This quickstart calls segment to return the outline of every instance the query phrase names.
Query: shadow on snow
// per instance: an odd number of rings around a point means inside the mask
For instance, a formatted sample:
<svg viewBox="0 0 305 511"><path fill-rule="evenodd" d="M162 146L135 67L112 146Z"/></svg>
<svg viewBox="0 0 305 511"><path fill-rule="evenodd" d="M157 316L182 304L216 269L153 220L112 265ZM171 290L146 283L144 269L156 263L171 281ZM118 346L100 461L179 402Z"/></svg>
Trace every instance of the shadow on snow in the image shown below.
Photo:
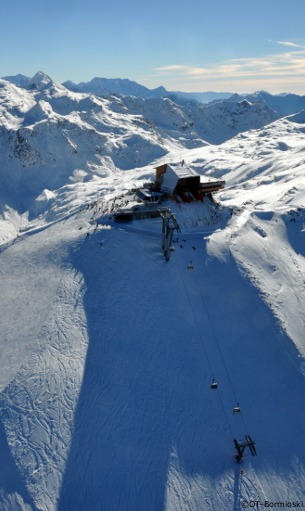
<svg viewBox="0 0 305 511"><path fill-rule="evenodd" d="M299 449L300 441L305 438L303 411L304 380L294 364L298 356L291 342L279 329L271 313L262 302L257 292L241 275L234 261L230 259L226 265L216 260L206 261L205 249L202 245L194 252L187 245L179 252L178 246L169 263L165 263L156 240L145 240L136 234L108 231L100 245L101 233L91 237L71 256L75 268L83 273L87 290L84 303L88 325L89 344L81 391L75 416L73 436L58 507L58 511L121 511L157 511L173 509L168 491L169 482L175 485L179 494L179 481L171 482L171 456L174 450L178 456L179 468L184 478L200 477L204 483L231 473L231 507L237 509L240 496L240 483L236 479L235 452L231 433L235 434L232 412L234 394L223 388L231 383L239 399L252 437L256 440L258 457L253 459L257 474L270 470L276 471L283 481L290 469L292 456L297 456L301 465L305 465L304 450ZM215 394L209 387L212 369L219 382L219 391L224 390L223 401L229 417L228 422ZM192 252L194 270L191 275L185 268Z"/></svg>

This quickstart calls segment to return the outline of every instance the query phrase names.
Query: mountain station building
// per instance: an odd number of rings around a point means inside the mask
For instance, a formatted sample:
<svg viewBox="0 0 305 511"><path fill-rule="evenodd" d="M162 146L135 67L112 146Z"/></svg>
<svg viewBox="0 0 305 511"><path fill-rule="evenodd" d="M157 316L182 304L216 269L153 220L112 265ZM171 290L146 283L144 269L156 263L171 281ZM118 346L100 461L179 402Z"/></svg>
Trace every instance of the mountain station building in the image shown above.
<svg viewBox="0 0 305 511"><path fill-rule="evenodd" d="M165 164L156 167L156 186L159 191L170 196L179 196L184 202L191 202L195 199L204 201L204 196L220 190L224 188L225 181L215 180L200 175L183 161L179 163Z"/></svg>

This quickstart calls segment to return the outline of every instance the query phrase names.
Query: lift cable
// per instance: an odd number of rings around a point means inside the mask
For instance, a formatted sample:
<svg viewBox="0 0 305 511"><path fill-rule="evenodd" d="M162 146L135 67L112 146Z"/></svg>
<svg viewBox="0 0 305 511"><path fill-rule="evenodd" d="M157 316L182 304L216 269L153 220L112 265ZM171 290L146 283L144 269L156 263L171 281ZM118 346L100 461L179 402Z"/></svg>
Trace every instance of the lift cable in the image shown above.
<svg viewBox="0 0 305 511"><path fill-rule="evenodd" d="M238 405L239 401L239 400L235 391L234 385L233 385L224 356L222 352L218 338L212 321L202 293L200 287L199 288L196 278L195 280L196 282L196 286L199 292L206 315L207 316L211 331L213 335L219 354L229 382L235 401ZM242 419L244 427L246 434L248 433L248 429L243 415L241 410L241 408L239 412Z"/></svg>
<svg viewBox="0 0 305 511"><path fill-rule="evenodd" d="M201 342L202 347L207 361L209 366L212 377L214 379L215 377L210 358L207 351L201 332L197 318L191 303L189 292L186 285L184 277L183 277L182 281L184 286L190 309L194 318L194 322L196 326L198 332L198 336ZM221 393L218 392L218 395L223 412L229 429L233 439L233 441L235 436L233 432L227 412L222 398Z"/></svg>
<svg viewBox="0 0 305 511"><path fill-rule="evenodd" d="M209 313L207 306L200 288L198 285L196 278L195 280L197 289L203 305L209 325L215 341L228 381L237 406L233 409L233 413L237 412L241 417L244 429L246 436L249 436L248 432L248 428L243 414L240 408L239 403L235 389L231 379L225 359L221 349L220 344ZM190 307L192 311L195 321L200 339L208 362L213 380L215 377L213 369L211 361L209 356L203 339L201 333L197 319L191 303L190 296L184 281L184 285L188 299ZM228 423L230 425L224 404L220 392L218 392L222 407ZM229 425L232 436L234 436L232 432L231 426ZM193 270L193 263L192 268Z"/></svg>

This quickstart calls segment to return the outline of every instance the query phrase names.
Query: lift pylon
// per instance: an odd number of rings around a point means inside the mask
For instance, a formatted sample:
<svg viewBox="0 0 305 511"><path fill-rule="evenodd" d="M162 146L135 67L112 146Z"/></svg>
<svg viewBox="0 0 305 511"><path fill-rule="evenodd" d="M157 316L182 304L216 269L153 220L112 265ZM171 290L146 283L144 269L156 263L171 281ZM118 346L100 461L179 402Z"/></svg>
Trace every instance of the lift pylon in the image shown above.
<svg viewBox="0 0 305 511"><path fill-rule="evenodd" d="M161 245L166 261L170 261L170 253L172 248L173 236L174 231L181 232L179 225L173 213L169 210L170 211L162 212L160 210L160 215L162 219L162 241Z"/></svg>
<svg viewBox="0 0 305 511"><path fill-rule="evenodd" d="M256 456L256 452L255 443L250 436L250 435L246 434L245 437L245 441L241 442L235 438L234 440L234 444L237 451L235 458L238 462L240 462L244 454L245 449L248 447L252 456Z"/></svg>

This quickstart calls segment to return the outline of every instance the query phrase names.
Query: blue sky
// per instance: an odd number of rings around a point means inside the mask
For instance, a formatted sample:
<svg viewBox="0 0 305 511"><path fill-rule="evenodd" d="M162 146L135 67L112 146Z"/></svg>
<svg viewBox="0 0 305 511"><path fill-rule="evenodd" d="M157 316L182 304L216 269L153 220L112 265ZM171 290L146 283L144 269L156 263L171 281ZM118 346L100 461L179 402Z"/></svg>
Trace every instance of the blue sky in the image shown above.
<svg viewBox="0 0 305 511"><path fill-rule="evenodd" d="M108 78L130 78L150 88L164 85L168 90L250 92L263 89L273 93L286 92L305 93L305 0L188 0L156 0L152 3L136 0L87 0L83 2L76 0L16 0L12 2L3 2L0 8L1 23L0 40L1 55L0 64L0 76L14 75L20 73L31 77L38 69L43 71L59 82L69 79L75 82L87 81L96 76Z"/></svg>

